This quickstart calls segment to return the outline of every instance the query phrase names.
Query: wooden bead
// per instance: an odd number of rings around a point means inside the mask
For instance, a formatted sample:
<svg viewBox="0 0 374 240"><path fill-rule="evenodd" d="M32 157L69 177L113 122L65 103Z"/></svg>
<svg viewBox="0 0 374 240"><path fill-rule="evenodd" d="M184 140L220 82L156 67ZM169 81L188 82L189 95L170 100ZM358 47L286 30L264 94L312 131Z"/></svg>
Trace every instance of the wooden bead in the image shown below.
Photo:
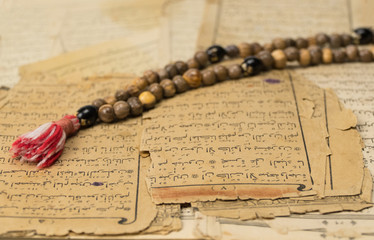
<svg viewBox="0 0 374 240"><path fill-rule="evenodd" d="M299 50L295 47L287 47L284 51L285 54L288 61L297 61L299 58Z"/></svg>
<svg viewBox="0 0 374 240"><path fill-rule="evenodd" d="M156 97L149 91L144 91L139 95L139 99L143 105L145 109L149 109L154 107L156 103Z"/></svg>
<svg viewBox="0 0 374 240"><path fill-rule="evenodd" d="M310 45L309 49L311 60L311 64L313 65L317 65L321 63L322 59L322 52L320 48L321 47L319 47L315 45L311 46Z"/></svg>
<svg viewBox="0 0 374 240"><path fill-rule="evenodd" d="M194 58L198 63L200 67L205 67L209 62L208 58L208 54L204 51L199 51L195 53Z"/></svg>
<svg viewBox="0 0 374 240"><path fill-rule="evenodd" d="M362 49L360 50L359 51L359 58L361 62L369 62L373 61L373 56L371 51L367 49Z"/></svg>
<svg viewBox="0 0 374 240"><path fill-rule="evenodd" d="M311 36L307 38L308 44L308 46L312 46L317 45L317 42L315 37L313 36Z"/></svg>
<svg viewBox="0 0 374 240"><path fill-rule="evenodd" d="M330 37L330 42L331 48L338 48L342 46L342 40L340 35L338 34L331 34Z"/></svg>
<svg viewBox="0 0 374 240"><path fill-rule="evenodd" d="M248 56L252 55L252 49L250 44L248 43L243 42L238 45L240 57L243 58L247 57Z"/></svg>
<svg viewBox="0 0 374 240"><path fill-rule="evenodd" d="M358 57L358 50L357 46L353 45L348 45L346 48L346 52L348 61L356 61Z"/></svg>
<svg viewBox="0 0 374 240"><path fill-rule="evenodd" d="M141 114L142 114L143 110L143 106L141 102L138 97L130 97L127 101L130 107L130 111L133 116L137 116Z"/></svg>
<svg viewBox="0 0 374 240"><path fill-rule="evenodd" d="M286 43L283 38L275 38L272 42L274 46L275 49L285 49L287 47Z"/></svg>
<svg viewBox="0 0 374 240"><path fill-rule="evenodd" d="M193 68L197 68L196 69L200 68L200 66L198 62L194 59L189 59L187 62L188 67L189 69Z"/></svg>
<svg viewBox="0 0 374 240"><path fill-rule="evenodd" d="M145 71L143 75L147 81L149 85L153 83L159 82L159 77L157 73L151 70L146 70L148 71Z"/></svg>
<svg viewBox="0 0 374 240"><path fill-rule="evenodd" d="M290 38L285 38L284 40L286 44L286 47L295 47L296 45L296 41L294 39Z"/></svg>
<svg viewBox="0 0 374 240"><path fill-rule="evenodd" d="M221 65L217 65L213 67L213 70L215 74L216 78L216 79L219 83L221 81L225 81L227 79L228 75L228 73L227 68Z"/></svg>
<svg viewBox="0 0 374 240"><path fill-rule="evenodd" d="M99 108L98 113L99 119L104 122L109 123L114 121L115 117L113 106L109 104L104 104Z"/></svg>
<svg viewBox="0 0 374 240"><path fill-rule="evenodd" d="M156 101L160 101L163 97L163 89L160 85L159 83L155 83L151 84L148 88L148 92L149 91L155 96L156 100Z"/></svg>
<svg viewBox="0 0 374 240"><path fill-rule="evenodd" d="M333 61L337 63L342 63L346 61L346 52L344 50L340 49L334 49L333 54Z"/></svg>
<svg viewBox="0 0 374 240"><path fill-rule="evenodd" d="M108 104L112 105L118 100L113 96L108 96L104 98L105 102Z"/></svg>
<svg viewBox="0 0 374 240"><path fill-rule="evenodd" d="M308 41L304 38L297 38L296 41L296 47L300 49L303 48L307 48L308 46Z"/></svg>
<svg viewBox="0 0 374 240"><path fill-rule="evenodd" d="M260 52L256 55L259 60L261 60L266 69L271 69L274 63L274 60L270 52L266 50L264 50Z"/></svg>
<svg viewBox="0 0 374 240"><path fill-rule="evenodd" d="M172 80L168 79L165 79L160 82L160 85L163 89L164 97L173 97L175 95L176 91L176 89L174 83L173 84Z"/></svg>
<svg viewBox="0 0 374 240"><path fill-rule="evenodd" d="M178 74L178 71L175 65L173 64L169 64L165 66L165 70L166 70L168 74L168 78L172 78Z"/></svg>
<svg viewBox="0 0 374 240"><path fill-rule="evenodd" d="M251 44L252 54L255 55L262 51L263 49L263 48L259 43L255 42Z"/></svg>
<svg viewBox="0 0 374 240"><path fill-rule="evenodd" d="M189 88L189 86L182 76L178 75L174 77L173 80L172 80L175 86L177 93L181 93L187 91Z"/></svg>
<svg viewBox="0 0 374 240"><path fill-rule="evenodd" d="M199 70L197 69L190 69L184 73L183 76L183 77L187 83L191 88L197 88L201 85L202 77L202 76Z"/></svg>
<svg viewBox="0 0 374 240"><path fill-rule="evenodd" d="M227 55L231 58L233 58L239 56L239 48L235 45L228 45L225 49Z"/></svg>
<svg viewBox="0 0 374 240"><path fill-rule="evenodd" d="M317 45L323 46L324 45L329 42L327 41L329 40L327 35L323 33L318 33L316 36L316 41Z"/></svg>
<svg viewBox="0 0 374 240"><path fill-rule="evenodd" d="M139 89L136 85L132 84L128 86L127 85L126 91L129 93L130 97L136 97L140 94L140 90Z"/></svg>
<svg viewBox="0 0 374 240"><path fill-rule="evenodd" d="M311 64L311 59L310 52L306 49L300 49L299 52L299 62L300 66L304 66L303 67L307 66Z"/></svg>
<svg viewBox="0 0 374 240"><path fill-rule="evenodd" d="M263 47L264 49L265 50L269 52L272 52L274 50L274 46L273 43L265 43Z"/></svg>
<svg viewBox="0 0 374 240"><path fill-rule="evenodd" d="M126 118L130 113L130 108L129 104L125 101L119 100L121 101L117 101L113 106L114 113L117 119L121 120Z"/></svg>
<svg viewBox="0 0 374 240"><path fill-rule="evenodd" d="M371 52L374 57L374 46L371 46L370 49Z"/></svg>
<svg viewBox="0 0 374 240"><path fill-rule="evenodd" d="M322 51L322 61L324 64L328 64L332 63L333 59L333 54L331 49L329 48L323 48Z"/></svg>
<svg viewBox="0 0 374 240"><path fill-rule="evenodd" d="M177 70L179 75L181 75L188 70L189 67L188 67L187 63L186 63L182 61L176 61L175 64Z"/></svg>
<svg viewBox="0 0 374 240"><path fill-rule="evenodd" d="M342 34L341 36L342 44L343 46L347 46L351 44L352 44L353 40L352 36L348 34Z"/></svg>
<svg viewBox="0 0 374 240"><path fill-rule="evenodd" d="M243 69L242 71L242 69L240 65L239 64L235 64L228 67L228 74L230 79L239 79L241 77Z"/></svg>
<svg viewBox="0 0 374 240"><path fill-rule="evenodd" d="M98 98L99 99L95 99L92 103L92 105L96 107L98 110L102 105L106 104L105 100L104 99Z"/></svg>
<svg viewBox="0 0 374 240"><path fill-rule="evenodd" d="M167 71L163 68L161 70L160 68L157 72L157 73L159 76L159 81L161 81L163 79L167 79L169 76Z"/></svg>
<svg viewBox="0 0 374 240"><path fill-rule="evenodd" d="M121 101L126 101L130 96L129 92L124 90L125 89L119 89L121 90L117 90L115 94L115 97L117 101L123 100Z"/></svg>
<svg viewBox="0 0 374 240"><path fill-rule="evenodd" d="M135 78L133 81L133 84L138 87L139 90L142 91L147 88L148 85L148 81L143 77L137 77L139 78Z"/></svg>
<svg viewBox="0 0 374 240"><path fill-rule="evenodd" d="M202 76L202 81L203 85L207 86L212 85L216 83L216 77L214 71L210 69L206 69L208 70L205 70L201 72Z"/></svg>
<svg viewBox="0 0 374 240"><path fill-rule="evenodd" d="M274 64L275 68L280 69L281 69L285 68L287 63L287 59L285 54L283 50L277 49L278 50L274 50L271 54L274 60Z"/></svg>

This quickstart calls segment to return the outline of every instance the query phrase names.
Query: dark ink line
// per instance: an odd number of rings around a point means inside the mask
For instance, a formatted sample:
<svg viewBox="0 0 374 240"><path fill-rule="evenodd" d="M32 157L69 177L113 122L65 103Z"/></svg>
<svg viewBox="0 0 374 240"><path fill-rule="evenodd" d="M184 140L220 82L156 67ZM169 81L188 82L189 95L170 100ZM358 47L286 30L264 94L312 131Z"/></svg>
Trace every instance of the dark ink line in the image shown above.
<svg viewBox="0 0 374 240"><path fill-rule="evenodd" d="M288 72L289 77L292 89L295 102L296 108L298 119L300 126L302 136L303 140L304 147L306 155L308 166L311 179L311 183L314 184L314 181L311 174L311 170L309 158L307 149L306 144L306 143L302 126L300 117L298 105L296 95L294 86L290 72Z"/></svg>
<svg viewBox="0 0 374 240"><path fill-rule="evenodd" d="M171 188L188 187L194 187L209 186L226 185L294 185L299 186L303 185L305 187L303 184L293 183L219 183L215 184L197 184L185 185L167 186L151 187L152 189L165 188Z"/></svg>
<svg viewBox="0 0 374 240"><path fill-rule="evenodd" d="M326 92L324 89L324 99L325 115L326 127L328 135L331 135L329 133L328 123L327 110L326 94ZM331 155L328 156L329 160L329 166L330 176L330 180L331 190L333 190L332 170L331 165ZM327 144L330 149L330 147L329 136L328 136L327 140Z"/></svg>

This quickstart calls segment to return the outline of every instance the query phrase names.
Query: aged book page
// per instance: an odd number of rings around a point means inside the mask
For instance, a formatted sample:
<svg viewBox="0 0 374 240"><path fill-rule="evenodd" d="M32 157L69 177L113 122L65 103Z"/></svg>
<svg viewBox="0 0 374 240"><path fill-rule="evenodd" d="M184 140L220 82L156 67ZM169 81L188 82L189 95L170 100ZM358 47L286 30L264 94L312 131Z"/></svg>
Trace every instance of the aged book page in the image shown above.
<svg viewBox="0 0 374 240"><path fill-rule="evenodd" d="M23 72L22 79L10 92L0 111L1 143L2 148L0 184L2 185L0 219L1 223L0 232L5 233L9 231L34 231L38 234L55 235L65 235L70 232L92 234L118 234L139 232L147 228L155 218L157 213L156 207L152 202L146 188L144 170L148 168L147 161L141 161L139 154L139 141L142 124L141 118L136 118L114 124L101 124L92 128L83 130L68 140L62 156L50 169L37 170L33 164L22 163L10 157L9 148L17 136L32 129L45 122L58 119L66 114L71 114L83 105L88 104L95 98L113 94L118 88L132 79L128 77L114 78L102 77L112 73L126 71L130 65L124 60L130 58L139 65L131 66L133 71L143 70L155 64L154 57L157 53L150 51L149 47L155 40L150 36L139 36L142 38L117 41L98 46L25 67ZM154 231L163 231L168 229L157 227L164 224L153 225ZM174 228L169 221L167 228ZM90 75L96 77L86 78Z"/></svg>
<svg viewBox="0 0 374 240"><path fill-rule="evenodd" d="M63 1L53 0L2 0L0 4L0 29L1 33L0 44L0 58L1 78L0 85L13 86L19 81L18 68L22 65L45 59L103 42L131 36L160 29L161 8L165 1L161 0L146 1L142 0L133 1L105 0L84 0L80 1L68 0ZM156 32L154 37L158 37L160 32Z"/></svg>
<svg viewBox="0 0 374 240"><path fill-rule="evenodd" d="M152 163L148 178L150 190L154 201L158 203L164 202L211 201L217 199L277 198L318 194L324 196L325 167L327 156L331 153L326 140L328 134L324 117L312 117L314 106L308 93L312 89L299 77L293 77L286 72L272 72L263 76L247 78L239 81L229 81L204 89L200 89L177 96L170 102L162 102L158 108L144 115L145 128L143 133L141 150L150 152ZM352 169L349 179L351 181L348 195L356 195L360 193L362 185L363 166L356 170ZM339 111L346 120L347 127L355 123L353 114L348 111L343 111ZM358 157L351 162L362 162L362 158ZM361 150L361 144L352 148ZM339 158L343 162L350 162L346 159ZM358 134L355 139L360 143ZM333 95L326 98L332 99Z"/></svg>

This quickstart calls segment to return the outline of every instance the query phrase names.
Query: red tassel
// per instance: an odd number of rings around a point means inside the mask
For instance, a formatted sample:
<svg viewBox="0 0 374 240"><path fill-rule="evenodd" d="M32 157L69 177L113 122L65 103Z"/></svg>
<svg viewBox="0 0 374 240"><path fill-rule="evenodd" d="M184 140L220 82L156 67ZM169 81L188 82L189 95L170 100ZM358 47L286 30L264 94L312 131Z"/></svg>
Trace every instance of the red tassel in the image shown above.
<svg viewBox="0 0 374 240"><path fill-rule="evenodd" d="M19 157L21 161L36 162L38 168L48 167L54 163L62 153L65 144L66 138L72 135L78 131L80 127L79 119L76 116L68 115L55 122L45 123L35 130L22 135L13 143L10 151L14 153L13 157Z"/></svg>

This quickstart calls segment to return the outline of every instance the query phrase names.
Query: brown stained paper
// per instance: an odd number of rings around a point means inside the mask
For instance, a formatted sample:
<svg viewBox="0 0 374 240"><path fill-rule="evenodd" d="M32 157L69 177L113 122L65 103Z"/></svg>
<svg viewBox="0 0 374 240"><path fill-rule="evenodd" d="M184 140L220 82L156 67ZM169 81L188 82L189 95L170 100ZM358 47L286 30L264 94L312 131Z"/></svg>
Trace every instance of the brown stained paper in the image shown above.
<svg viewBox="0 0 374 240"><path fill-rule="evenodd" d="M313 195L324 190L325 170L326 158L330 153L326 143L327 132L324 125L311 117L314 105L306 93L308 89L304 89L302 79L293 77L285 72L273 72L263 76L248 78L238 81L224 82L208 88L195 90L176 97L172 102L164 102L157 108L144 116L145 120L150 119L143 132L141 151L150 151L152 162L148 177L148 182L153 199L156 203L167 202L205 201L219 199L277 198ZM362 180L357 185L362 186Z"/></svg>
<svg viewBox="0 0 374 240"><path fill-rule="evenodd" d="M152 63L152 52L144 49L146 43L153 38L139 39L136 45L129 45L130 41L117 41L56 58L48 61L25 67L22 81L11 90L6 103L0 110L1 146L2 156L0 160L1 167L0 182L1 186L0 203L0 234L12 231L33 231L37 234L54 235L65 235L70 232L90 234L118 234L139 232L147 228L155 218L157 214L156 206L152 202L145 185L143 170L148 168L146 161L141 161L139 154L139 132L142 126L141 119L137 118L112 124L101 124L89 129L82 130L75 136L68 139L62 156L52 167L38 171L33 164L22 163L10 157L9 148L17 136L33 129L42 123L58 119L67 114L72 114L81 106L87 104L95 98L111 94L131 78L107 78L103 76L119 71L123 66L125 70L127 63L123 60L131 55L134 62L146 62L146 64L137 66L134 71L145 68ZM86 78L89 74L98 78ZM169 222L166 228L171 228ZM135 55L138 46L139 52Z"/></svg>

